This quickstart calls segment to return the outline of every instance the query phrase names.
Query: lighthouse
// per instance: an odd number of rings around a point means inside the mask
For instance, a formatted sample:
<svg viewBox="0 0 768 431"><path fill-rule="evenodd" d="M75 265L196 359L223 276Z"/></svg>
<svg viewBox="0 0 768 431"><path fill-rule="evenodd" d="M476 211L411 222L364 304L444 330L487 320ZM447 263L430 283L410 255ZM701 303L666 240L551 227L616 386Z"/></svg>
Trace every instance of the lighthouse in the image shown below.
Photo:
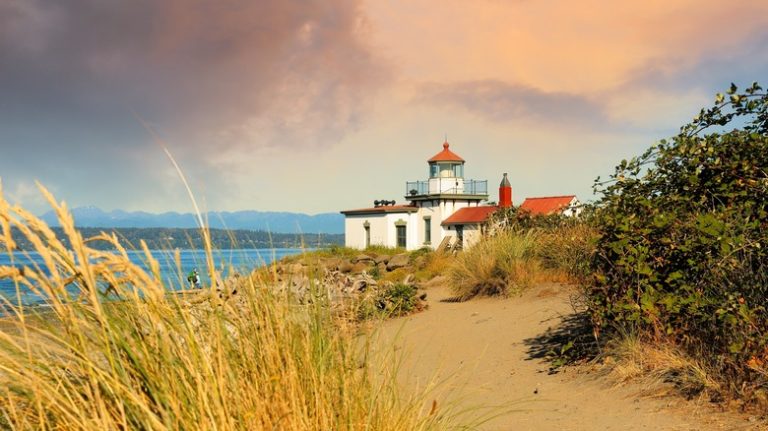
<svg viewBox="0 0 768 431"><path fill-rule="evenodd" d="M408 250L424 248L457 250L468 247L477 242L486 232L488 223L496 210L513 207L512 189L507 173L504 173L498 189L498 205L489 205L482 203L488 199L488 180L465 179L465 160L451 150L448 141L442 143L442 150L427 160L428 171L426 180L406 181L405 194L406 204L397 204L393 199L374 200L374 207L341 211L345 216L345 246L362 249L374 245L404 248ZM519 208L534 215L560 214L568 216L577 216L581 210L581 205L575 195L526 198Z"/></svg>
<svg viewBox="0 0 768 431"><path fill-rule="evenodd" d="M461 209L482 207L482 202L488 199L488 180L465 179L465 160L452 151L448 142L443 142L442 150L427 160L427 179L406 182L404 199L409 203L395 206L389 200L383 200L389 205L381 205L381 201L375 202L374 207L342 211L345 216L345 242L348 247L364 248L373 244L404 248L412 250L424 247L437 248L448 236L462 241L467 232L463 224L444 224L446 220Z"/></svg>

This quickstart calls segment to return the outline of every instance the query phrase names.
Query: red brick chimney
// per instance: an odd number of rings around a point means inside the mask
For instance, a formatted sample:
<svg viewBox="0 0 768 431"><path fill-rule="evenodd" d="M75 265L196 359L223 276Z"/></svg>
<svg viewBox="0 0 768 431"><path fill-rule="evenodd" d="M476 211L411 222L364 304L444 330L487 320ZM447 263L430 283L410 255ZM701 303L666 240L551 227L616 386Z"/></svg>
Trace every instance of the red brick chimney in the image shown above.
<svg viewBox="0 0 768 431"><path fill-rule="evenodd" d="M512 189L506 173L504 173L503 178L500 184L499 189L499 201L498 206L501 208L508 208L512 206Z"/></svg>

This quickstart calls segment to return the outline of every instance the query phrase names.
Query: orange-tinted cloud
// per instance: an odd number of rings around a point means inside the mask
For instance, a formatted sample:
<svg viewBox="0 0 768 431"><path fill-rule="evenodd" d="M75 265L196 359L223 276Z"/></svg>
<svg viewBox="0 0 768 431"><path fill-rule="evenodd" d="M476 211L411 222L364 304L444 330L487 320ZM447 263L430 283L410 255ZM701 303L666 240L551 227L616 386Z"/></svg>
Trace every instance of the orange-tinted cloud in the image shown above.
<svg viewBox="0 0 768 431"><path fill-rule="evenodd" d="M193 180L205 185L211 209L257 208L325 211L367 204L371 197L398 199L405 179L415 179L424 173L424 160L439 149L444 132L468 161L467 173L492 180L505 170L512 174L516 195L576 193L588 197L592 178L611 169L615 161L639 153L656 139L668 136L732 81L743 84L768 76L768 1L723 2L683 0L617 1L515 0L266 0L71 1L9 0L0 1L0 171L12 190L37 178L60 189L74 203L137 209L183 208L183 193L173 186L176 175L130 113L135 111L160 131ZM566 180L552 173L568 172Z"/></svg>
<svg viewBox="0 0 768 431"><path fill-rule="evenodd" d="M744 41L763 31L768 23L768 3L760 0L737 2L682 0L624 1L610 2L591 0L575 2L567 0L523 1L474 1L393 0L384 2L368 1L367 8L373 19L377 43L399 68L404 79L423 81L497 80L539 88L545 91L563 91L573 93L593 92L617 87L640 68L655 67L672 70L689 66L705 56L726 54L741 47Z"/></svg>

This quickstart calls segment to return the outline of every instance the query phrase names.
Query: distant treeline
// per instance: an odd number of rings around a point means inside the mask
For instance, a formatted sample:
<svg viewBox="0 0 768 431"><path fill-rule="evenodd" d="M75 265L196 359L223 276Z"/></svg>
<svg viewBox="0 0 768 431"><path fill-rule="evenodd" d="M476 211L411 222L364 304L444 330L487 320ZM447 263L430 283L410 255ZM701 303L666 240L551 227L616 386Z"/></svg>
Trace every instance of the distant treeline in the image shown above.
<svg viewBox="0 0 768 431"><path fill-rule="evenodd" d="M263 231L241 230L209 229L214 249L273 248L313 248L344 244L344 234L302 234L271 233ZM86 239L97 235L103 232L114 232L124 246L128 249L138 249L142 240L146 242L150 249L199 249L204 248L202 236L199 229L177 228L86 228L77 228ZM13 237L19 249L33 252L34 248L19 231L15 229ZM61 228L53 227L52 229L65 245L69 247L69 242ZM107 249L111 248L109 244L103 241L94 241L88 245L97 249Z"/></svg>

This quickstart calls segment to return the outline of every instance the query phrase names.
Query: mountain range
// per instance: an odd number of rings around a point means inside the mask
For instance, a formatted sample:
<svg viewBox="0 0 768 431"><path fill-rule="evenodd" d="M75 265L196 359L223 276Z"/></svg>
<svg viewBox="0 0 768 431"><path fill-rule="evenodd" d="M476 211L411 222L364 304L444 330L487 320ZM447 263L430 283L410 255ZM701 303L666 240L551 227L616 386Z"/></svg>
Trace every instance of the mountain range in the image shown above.
<svg viewBox="0 0 768 431"><path fill-rule="evenodd" d="M339 213L323 213L315 215L309 215L301 213L283 212L237 211L233 212L210 212L206 214L210 228L257 230L279 233L318 233L339 234L344 233L344 217ZM191 213L168 212L157 214L139 211L130 212L121 210L105 211L93 206L73 208L72 212L77 227L112 228L197 228L197 217ZM51 226L59 226L58 220L53 212L49 211L40 217Z"/></svg>

